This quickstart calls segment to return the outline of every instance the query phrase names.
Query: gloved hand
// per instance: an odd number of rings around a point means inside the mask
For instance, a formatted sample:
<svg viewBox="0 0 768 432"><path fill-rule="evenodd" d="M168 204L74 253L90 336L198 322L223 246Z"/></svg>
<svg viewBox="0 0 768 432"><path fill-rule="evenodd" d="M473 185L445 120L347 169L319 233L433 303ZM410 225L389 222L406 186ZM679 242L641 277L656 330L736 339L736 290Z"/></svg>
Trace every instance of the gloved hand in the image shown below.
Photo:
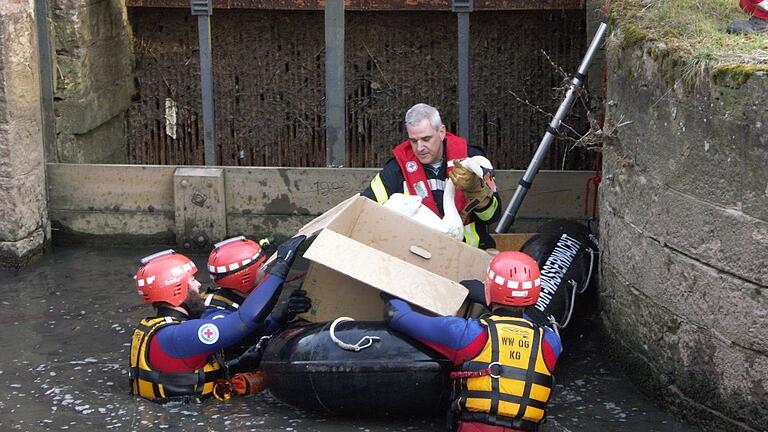
<svg viewBox="0 0 768 432"><path fill-rule="evenodd" d="M267 274L271 274L285 279L297 255L298 249L306 238L306 235L298 235L281 244L278 248L277 257L269 266L266 271Z"/></svg>
<svg viewBox="0 0 768 432"><path fill-rule="evenodd" d="M233 374L257 370L263 355L263 347L258 344L252 346L238 357L227 362L226 365L230 375L235 375Z"/></svg>
<svg viewBox="0 0 768 432"><path fill-rule="evenodd" d="M398 315L412 309L405 301L395 298L392 299L388 301L385 307L384 314L384 321L389 323Z"/></svg>
<svg viewBox="0 0 768 432"><path fill-rule="evenodd" d="M459 283L468 290L468 299L472 302L477 303L483 305L487 307L485 293L485 287L483 282L476 279L470 280L463 280Z"/></svg>
<svg viewBox="0 0 768 432"><path fill-rule="evenodd" d="M311 299L307 296L307 292L304 290L299 288L294 290L290 295L287 301L277 306L273 311L271 315L272 320L282 325L294 319L297 314L304 313L310 310L311 306Z"/></svg>
<svg viewBox="0 0 768 432"><path fill-rule="evenodd" d="M476 208L482 208L488 205L493 196L493 192L483 179L479 177L472 171L462 166L459 159L454 160L454 166L452 170L448 172L448 176L457 188L461 189L467 201L467 205L463 212L468 212Z"/></svg>

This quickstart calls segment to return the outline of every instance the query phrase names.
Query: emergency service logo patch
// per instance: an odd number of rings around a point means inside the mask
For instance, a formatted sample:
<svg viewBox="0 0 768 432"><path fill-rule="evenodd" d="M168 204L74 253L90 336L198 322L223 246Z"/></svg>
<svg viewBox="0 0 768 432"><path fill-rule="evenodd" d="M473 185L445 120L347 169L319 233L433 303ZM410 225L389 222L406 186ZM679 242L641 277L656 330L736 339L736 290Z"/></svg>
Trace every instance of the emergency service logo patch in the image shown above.
<svg viewBox="0 0 768 432"><path fill-rule="evenodd" d="M199 340L205 344L213 344L218 341L219 335L219 331L217 327L213 324L208 323L201 326L198 330L198 336Z"/></svg>
<svg viewBox="0 0 768 432"><path fill-rule="evenodd" d="M407 161L405 165L407 172L411 173L415 172L418 168L418 166L416 162L414 161Z"/></svg>

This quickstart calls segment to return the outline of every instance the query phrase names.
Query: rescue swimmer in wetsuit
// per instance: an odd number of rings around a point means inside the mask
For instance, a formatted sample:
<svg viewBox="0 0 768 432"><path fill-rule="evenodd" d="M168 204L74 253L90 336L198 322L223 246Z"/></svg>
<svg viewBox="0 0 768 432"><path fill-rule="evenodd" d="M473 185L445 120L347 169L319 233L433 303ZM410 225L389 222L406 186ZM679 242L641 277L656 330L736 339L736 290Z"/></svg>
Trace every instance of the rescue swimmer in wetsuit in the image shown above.
<svg viewBox="0 0 768 432"><path fill-rule="evenodd" d="M484 283L486 301L492 313L477 319L467 319L456 317L429 317L414 311L403 300L393 299L388 302L385 317L390 327L423 342L451 360L458 368L450 374L454 384L451 406L452 427L459 432L495 432L536 431L545 417L545 409L552 392L555 364L562 350L560 338L553 330L530 321L523 313L525 307L535 304L541 290L541 277L537 263L523 252L501 252L490 261Z"/></svg>
<svg viewBox="0 0 768 432"><path fill-rule="evenodd" d="M218 319L237 311L250 293L266 275L261 266L267 258L261 246L254 241L239 235L215 244L207 263L209 273L215 285L203 294L203 300L206 308L201 318L208 319ZM311 301L304 290L296 289L290 295L287 301L279 304L274 308L265 322L257 327L253 332L238 343L224 349L224 357L230 374L255 370L258 366L261 357L260 342L262 338L270 336L281 327L294 318L297 314L307 312L311 306Z"/></svg>
<svg viewBox="0 0 768 432"><path fill-rule="evenodd" d="M199 292L200 284L194 277L197 269L190 259L171 250L160 252L143 259L135 277L138 293L146 303L151 303L156 310L156 316L143 319L134 331L131 343L129 377L132 394L160 403L199 401L213 395L216 380L222 376L222 364L215 354L224 348L237 343L262 325L278 299L285 279L305 236L296 236L279 246L276 258L265 271L267 275L243 302L236 312L217 319L199 319L204 310L204 304Z"/></svg>
<svg viewBox="0 0 768 432"><path fill-rule="evenodd" d="M455 198L456 209L464 218L464 243L484 249L495 247L495 243L489 232L489 226L500 218L501 210L501 200L498 192L493 192L485 181L459 164L454 164L453 160L485 155L481 149L467 144L465 139L447 132L437 109L422 102L410 108L405 115L405 122L408 138L396 146L392 151L394 157L389 160L361 194L381 204L387 201L392 194L401 193L420 196L423 204L440 217L444 216L443 197L447 177L451 178L457 187Z"/></svg>

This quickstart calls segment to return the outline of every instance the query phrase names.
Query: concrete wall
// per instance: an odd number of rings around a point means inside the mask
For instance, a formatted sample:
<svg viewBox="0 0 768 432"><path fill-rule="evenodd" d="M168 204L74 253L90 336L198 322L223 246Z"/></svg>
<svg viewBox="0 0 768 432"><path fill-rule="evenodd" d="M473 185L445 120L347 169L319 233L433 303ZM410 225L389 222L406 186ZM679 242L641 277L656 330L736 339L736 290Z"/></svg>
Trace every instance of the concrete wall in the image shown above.
<svg viewBox="0 0 768 432"><path fill-rule="evenodd" d="M46 240L50 237L46 204L43 142L41 128L40 91L37 42L32 4L29 0L6 0L0 3L0 267L18 267L41 250Z"/></svg>
<svg viewBox="0 0 768 432"><path fill-rule="evenodd" d="M203 244L197 244L196 226L179 238L179 227L186 229L177 219L185 217L178 209L183 208L175 191L180 191L176 166L48 164L50 215L54 229L54 240L80 241L168 244L178 243L180 247L208 247L210 243L220 240L203 231ZM261 237L271 236L286 237L294 234L303 225L345 199L364 189L378 170L370 169L288 168L224 167L223 191L217 191L214 181L202 192L211 199L203 202L219 201L223 195L225 219L216 223L225 226L227 235L243 234ZM582 218L584 183L592 173L583 171L552 172L542 171L520 210L514 229L519 232L529 232L546 220L561 217ZM522 172L502 170L496 173L503 200L507 203Z"/></svg>
<svg viewBox="0 0 768 432"><path fill-rule="evenodd" d="M715 70L694 87L683 83L680 63L659 43L622 48L620 30L608 53L608 121L614 124L628 122L604 148L604 180L601 186L602 319L613 346L626 361L628 372L644 387L662 397L667 405L708 430L768 430L768 180L768 77L764 72L752 76Z"/></svg>
<svg viewBox="0 0 768 432"><path fill-rule="evenodd" d="M52 23L52 38L54 47L55 107L57 140L55 148L48 152L48 162L95 163L125 163L127 159L127 126L126 113L134 93L133 70L132 37L123 0L51 0L49 4Z"/></svg>

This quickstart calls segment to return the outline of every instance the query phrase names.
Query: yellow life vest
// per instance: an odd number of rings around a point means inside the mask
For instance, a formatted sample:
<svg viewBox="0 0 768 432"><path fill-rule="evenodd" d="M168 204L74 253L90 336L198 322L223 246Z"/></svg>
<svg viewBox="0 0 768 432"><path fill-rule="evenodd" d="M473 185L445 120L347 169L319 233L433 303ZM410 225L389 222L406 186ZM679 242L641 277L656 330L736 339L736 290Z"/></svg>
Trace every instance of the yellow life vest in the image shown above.
<svg viewBox="0 0 768 432"><path fill-rule="evenodd" d="M205 293L201 294L206 307L212 307L223 310L235 311L239 308L240 304L239 302L235 300L237 298L235 294L230 294L221 289L208 289Z"/></svg>
<svg viewBox="0 0 768 432"><path fill-rule="evenodd" d="M159 329L169 325L178 325L181 321L173 317L144 318L134 331L131 344L129 377L131 388L131 393L156 402L163 403L174 401L181 401L185 402L197 399L202 400L212 395L215 380L222 376L221 366L214 356L210 356L205 366L192 372L174 373L166 373L154 370L149 362L149 342L151 338Z"/></svg>
<svg viewBox="0 0 768 432"><path fill-rule="evenodd" d="M459 369L463 372L472 372L471 376L464 377L455 382L455 396L453 408L460 411L460 419L468 421L476 421L506 427L525 430L536 430L539 423L543 422L546 405L550 398L553 385L553 377L545 363L541 348L545 329L521 318L493 315L480 321L486 328L488 339L482 351L473 359L463 363Z"/></svg>

